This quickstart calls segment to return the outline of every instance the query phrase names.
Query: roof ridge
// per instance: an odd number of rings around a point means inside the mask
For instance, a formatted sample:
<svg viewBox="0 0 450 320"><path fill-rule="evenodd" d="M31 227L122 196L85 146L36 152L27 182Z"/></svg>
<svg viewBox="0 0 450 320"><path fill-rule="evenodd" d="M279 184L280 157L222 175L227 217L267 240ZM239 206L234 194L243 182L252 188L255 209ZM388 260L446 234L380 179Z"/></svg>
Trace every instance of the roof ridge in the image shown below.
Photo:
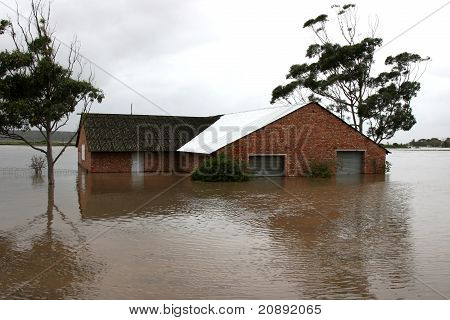
<svg viewBox="0 0 450 320"><path fill-rule="evenodd" d="M191 116L169 115L163 115L141 114L132 114L110 113L90 113L92 112L86 113L81 113L81 115L85 114L92 115L102 115L109 116L107 115L120 116L140 116L147 117L145 116L166 117L191 118L203 118L220 117L226 115L243 113L262 110L266 110L282 108L288 108L292 107L303 106L303 104L288 104L286 105L281 105L268 107L264 107L245 110L220 114L216 114L204 116Z"/></svg>
<svg viewBox="0 0 450 320"><path fill-rule="evenodd" d="M267 110L280 108L284 108L295 107L301 104L289 104L287 105L275 106L269 107L265 107L252 109L241 111L232 112L224 114L223 115L237 114L242 113L250 112L254 111Z"/></svg>
<svg viewBox="0 0 450 320"><path fill-rule="evenodd" d="M203 116L181 116L165 115L137 114L128 114L108 113L92 113L88 112L90 113L82 113L79 115L85 115L106 116L113 116L142 117L158 117L179 118L210 118L223 116L221 114L217 115Z"/></svg>

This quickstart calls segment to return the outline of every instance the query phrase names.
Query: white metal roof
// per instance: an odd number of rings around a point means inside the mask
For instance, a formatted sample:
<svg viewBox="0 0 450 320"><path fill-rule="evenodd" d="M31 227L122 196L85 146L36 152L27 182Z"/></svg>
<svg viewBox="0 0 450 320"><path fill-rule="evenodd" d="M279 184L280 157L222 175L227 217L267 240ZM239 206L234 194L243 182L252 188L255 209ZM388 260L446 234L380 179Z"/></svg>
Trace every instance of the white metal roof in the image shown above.
<svg viewBox="0 0 450 320"><path fill-rule="evenodd" d="M186 152L209 154L271 123L296 110L302 107L300 104L293 106L288 106L268 108L223 115L214 123L202 132L180 148L177 151Z"/></svg>

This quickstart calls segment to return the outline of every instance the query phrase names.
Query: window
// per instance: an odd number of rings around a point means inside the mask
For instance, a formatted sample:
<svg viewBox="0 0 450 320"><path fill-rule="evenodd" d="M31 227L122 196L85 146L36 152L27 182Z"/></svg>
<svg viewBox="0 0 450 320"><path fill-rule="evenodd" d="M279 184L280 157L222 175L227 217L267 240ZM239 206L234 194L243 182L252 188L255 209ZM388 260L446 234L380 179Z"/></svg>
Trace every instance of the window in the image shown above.
<svg viewBox="0 0 450 320"><path fill-rule="evenodd" d="M86 156L85 152L86 154L85 148L85 144L82 144L81 149L81 160L84 161L85 161L85 156Z"/></svg>
<svg viewBox="0 0 450 320"><path fill-rule="evenodd" d="M264 176L284 176L284 155L250 155L249 158L249 168L255 175Z"/></svg>

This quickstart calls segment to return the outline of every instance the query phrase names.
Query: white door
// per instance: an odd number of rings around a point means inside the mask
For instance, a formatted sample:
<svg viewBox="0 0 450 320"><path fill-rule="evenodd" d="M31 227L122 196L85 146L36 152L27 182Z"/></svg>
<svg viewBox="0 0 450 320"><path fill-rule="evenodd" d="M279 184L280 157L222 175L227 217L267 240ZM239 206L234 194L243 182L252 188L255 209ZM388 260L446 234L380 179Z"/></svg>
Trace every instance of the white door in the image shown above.
<svg viewBox="0 0 450 320"><path fill-rule="evenodd" d="M135 152L133 153L132 154L132 166L131 171L134 172L144 172L144 152Z"/></svg>

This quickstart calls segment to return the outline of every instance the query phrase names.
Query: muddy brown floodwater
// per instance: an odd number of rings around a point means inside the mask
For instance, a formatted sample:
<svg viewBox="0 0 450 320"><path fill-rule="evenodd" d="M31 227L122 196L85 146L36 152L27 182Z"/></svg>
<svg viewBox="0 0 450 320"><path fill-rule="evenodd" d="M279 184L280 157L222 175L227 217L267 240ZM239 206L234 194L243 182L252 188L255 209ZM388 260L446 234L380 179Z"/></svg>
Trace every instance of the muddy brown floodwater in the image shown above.
<svg viewBox="0 0 450 320"><path fill-rule="evenodd" d="M382 299L410 298L415 299L441 299L450 296L450 151L395 151L389 156L393 172L386 176L371 175L325 180L298 178L259 178L246 183L227 184L194 182L179 176L133 176L121 174L82 174L77 171L75 149L71 148L59 162L54 197L49 193L45 180L35 179L25 167L33 151L27 148L1 146L0 151L0 298L65 299L345 299L353 298Z"/></svg>

